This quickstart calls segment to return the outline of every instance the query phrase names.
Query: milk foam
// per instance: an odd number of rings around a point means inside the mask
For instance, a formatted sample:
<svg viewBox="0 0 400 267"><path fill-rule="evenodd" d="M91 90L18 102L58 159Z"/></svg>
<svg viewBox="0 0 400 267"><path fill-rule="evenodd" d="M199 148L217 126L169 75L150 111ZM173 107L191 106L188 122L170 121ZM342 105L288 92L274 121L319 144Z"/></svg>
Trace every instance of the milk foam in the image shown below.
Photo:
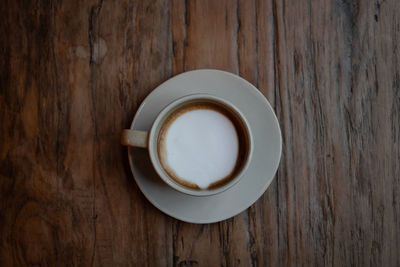
<svg viewBox="0 0 400 267"><path fill-rule="evenodd" d="M169 127L165 135L165 144L166 160L168 165L174 172L181 179L196 185L202 189L206 189L211 184L227 177L234 170L239 152L239 142L237 132L231 120L222 114L212 109L197 109L185 112L174 120Z"/></svg>

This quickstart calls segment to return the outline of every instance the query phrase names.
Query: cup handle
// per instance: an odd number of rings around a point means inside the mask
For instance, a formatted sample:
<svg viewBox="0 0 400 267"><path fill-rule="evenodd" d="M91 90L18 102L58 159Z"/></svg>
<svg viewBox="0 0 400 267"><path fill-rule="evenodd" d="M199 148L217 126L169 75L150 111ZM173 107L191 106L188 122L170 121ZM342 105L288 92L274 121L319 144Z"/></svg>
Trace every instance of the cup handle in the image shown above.
<svg viewBox="0 0 400 267"><path fill-rule="evenodd" d="M137 147L146 148L148 147L148 132L135 130L124 129L121 136L121 144L127 146Z"/></svg>

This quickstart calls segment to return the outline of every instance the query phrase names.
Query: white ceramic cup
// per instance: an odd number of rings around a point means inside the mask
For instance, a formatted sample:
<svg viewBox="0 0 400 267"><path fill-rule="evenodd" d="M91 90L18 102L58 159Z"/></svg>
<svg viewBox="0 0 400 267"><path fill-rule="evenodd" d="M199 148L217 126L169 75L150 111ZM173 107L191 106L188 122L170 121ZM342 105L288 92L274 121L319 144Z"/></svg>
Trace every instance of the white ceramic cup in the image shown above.
<svg viewBox="0 0 400 267"><path fill-rule="evenodd" d="M231 103L219 97L207 94L192 94L178 99L166 106L157 116L148 132L130 129L123 130L121 138L121 142L123 145L135 147L148 148L150 159L155 170L162 180L168 185L180 192L196 196L206 196L216 194L224 191L232 186L239 181L248 167L253 153L253 140L250 127L247 121L241 112ZM191 104L197 102L210 102L218 105L233 115L239 120L247 142L245 155L241 162L238 172L225 183L217 187L208 189L196 189L187 187L177 182L169 176L167 172L163 167L159 159L158 146L159 135L163 125L167 118L177 109L185 105Z"/></svg>

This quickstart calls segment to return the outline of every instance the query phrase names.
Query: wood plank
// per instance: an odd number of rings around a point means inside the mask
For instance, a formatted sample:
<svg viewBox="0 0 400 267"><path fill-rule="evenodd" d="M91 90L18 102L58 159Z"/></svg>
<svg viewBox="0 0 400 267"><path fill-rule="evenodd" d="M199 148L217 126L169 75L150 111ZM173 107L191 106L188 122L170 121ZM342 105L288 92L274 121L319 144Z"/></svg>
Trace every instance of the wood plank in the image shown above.
<svg viewBox="0 0 400 267"><path fill-rule="evenodd" d="M326 266L400 266L400 228L400 52L400 0L363 1L309 0L193 1L189 0L123 1L48 1L3 1L0 5L0 14L3 20L0 24L0 106L0 266L65 266L279 266L283 265ZM215 224L199 225L180 222L160 212L147 201L133 180L125 150L119 143L120 130L129 126L140 103L159 84L175 74L198 68L216 68L239 74L257 87L269 100L280 122L284 144L282 160L275 179L264 195L248 210L231 219Z"/></svg>

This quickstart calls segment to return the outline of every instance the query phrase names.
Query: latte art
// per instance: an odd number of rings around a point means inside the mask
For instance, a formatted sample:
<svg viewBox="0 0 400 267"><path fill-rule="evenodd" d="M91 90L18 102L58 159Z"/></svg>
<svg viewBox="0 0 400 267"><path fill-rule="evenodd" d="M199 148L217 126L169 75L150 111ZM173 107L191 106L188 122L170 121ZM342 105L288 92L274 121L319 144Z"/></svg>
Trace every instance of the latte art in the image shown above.
<svg viewBox="0 0 400 267"><path fill-rule="evenodd" d="M205 189L209 188L228 180L233 174L237 168L240 151L240 143L239 134L235 125L229 117L218 109L215 105L207 104L198 104L184 108L172 116L170 120L166 122L161 131L161 137L159 140L159 154L161 163L170 176L179 183L192 188Z"/></svg>

